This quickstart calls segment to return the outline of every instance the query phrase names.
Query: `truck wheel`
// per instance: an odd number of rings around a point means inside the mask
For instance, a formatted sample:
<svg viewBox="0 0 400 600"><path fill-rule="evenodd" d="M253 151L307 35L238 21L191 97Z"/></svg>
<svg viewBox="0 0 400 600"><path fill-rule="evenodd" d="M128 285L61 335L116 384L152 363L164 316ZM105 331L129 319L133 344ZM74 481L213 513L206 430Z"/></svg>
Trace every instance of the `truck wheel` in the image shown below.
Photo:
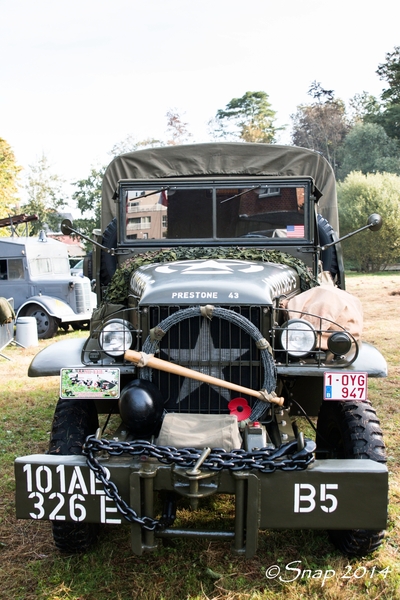
<svg viewBox="0 0 400 600"><path fill-rule="evenodd" d="M321 253L321 258L324 270L330 272L333 278L337 275L339 270L336 247L332 246ZM333 241L333 235L334 231L332 227L326 219L322 217L319 213L317 216L317 221L319 237L319 242L321 246L331 243Z"/></svg>
<svg viewBox="0 0 400 600"><path fill-rule="evenodd" d="M330 401L325 401L322 405L319 413L317 425L317 452L328 452L329 458L356 459L369 459L382 463L386 462L385 446L379 420L374 409L369 402L346 403ZM384 537L384 531L355 529L353 530L332 530L328 532L332 542L340 551L349 556L363 556L376 550L380 545Z"/></svg>
<svg viewBox="0 0 400 600"><path fill-rule="evenodd" d="M56 455L82 455L82 447L87 436L95 432L98 427L98 420L97 411L92 400L79 400L59 399L54 415L49 448L49 454ZM91 523L79 523L56 521L52 521L53 538L56 546L61 552L76 553L85 551L91 547L97 538L99 525Z"/></svg>
<svg viewBox="0 0 400 600"><path fill-rule="evenodd" d="M40 339L48 339L53 337L57 331L59 325L58 320L54 317L48 314L48 312L39 305L34 304L26 308L25 315L35 317L37 323L38 337Z"/></svg>
<svg viewBox="0 0 400 600"><path fill-rule="evenodd" d="M101 251L100 262L100 273L101 285L108 285L117 268L117 262L116 257L111 255L104 251ZM116 248L117 244L117 221L115 217L109 224L103 234L102 243L107 249Z"/></svg>

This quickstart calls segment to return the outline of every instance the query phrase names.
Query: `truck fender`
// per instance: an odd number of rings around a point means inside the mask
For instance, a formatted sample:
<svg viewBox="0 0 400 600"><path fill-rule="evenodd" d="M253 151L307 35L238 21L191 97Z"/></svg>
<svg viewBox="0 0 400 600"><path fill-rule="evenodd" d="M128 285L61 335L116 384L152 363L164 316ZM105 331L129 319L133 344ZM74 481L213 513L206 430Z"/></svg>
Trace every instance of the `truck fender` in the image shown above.
<svg viewBox="0 0 400 600"><path fill-rule="evenodd" d="M342 371L351 372L365 372L370 377L386 377L388 374L387 362L379 350L369 343L363 342L359 350L358 356L354 362L346 368L340 369L334 369L328 364L322 367L315 365L305 365L300 368L296 365L284 366L278 364L277 369L278 374L282 376L322 377L324 376L324 372L335 370L339 373Z"/></svg>
<svg viewBox="0 0 400 600"><path fill-rule="evenodd" d="M62 300L54 297L43 295L37 295L31 297L20 306L17 313L17 317L25 315L28 306L34 304L39 306L45 310L49 315L58 319L62 322L75 321L77 316L69 305Z"/></svg>
<svg viewBox="0 0 400 600"><path fill-rule="evenodd" d="M86 366L81 359L83 347L87 338L77 338L75 339L65 340L51 344L36 354L31 363L28 370L28 377L34 377L59 376L61 368L82 368Z"/></svg>

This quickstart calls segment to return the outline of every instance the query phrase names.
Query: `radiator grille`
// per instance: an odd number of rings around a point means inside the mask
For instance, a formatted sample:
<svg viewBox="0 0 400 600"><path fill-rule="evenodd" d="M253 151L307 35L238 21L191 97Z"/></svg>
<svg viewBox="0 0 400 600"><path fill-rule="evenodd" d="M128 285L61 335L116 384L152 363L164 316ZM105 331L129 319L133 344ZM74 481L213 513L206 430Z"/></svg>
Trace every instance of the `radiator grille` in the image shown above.
<svg viewBox="0 0 400 600"><path fill-rule="evenodd" d="M74 285L76 306L76 313L87 313L91 311L91 292L90 281L87 279L76 277L76 281L74 281Z"/></svg>
<svg viewBox="0 0 400 600"><path fill-rule="evenodd" d="M259 352L252 337L239 327L226 320L214 317L211 321L203 317L192 317L173 325L160 342L160 358L218 378L257 390L261 389L262 379L261 366ZM203 384L198 381L153 370L152 379L162 392L165 400L167 410L177 412L205 413L212 414L229 412L227 405L230 400L237 397L245 397L249 404L253 405L253 397L213 385ZM257 328L261 330L262 314L260 307L223 307L233 310L250 320ZM154 327L180 307L153 307L149 309L150 328Z"/></svg>

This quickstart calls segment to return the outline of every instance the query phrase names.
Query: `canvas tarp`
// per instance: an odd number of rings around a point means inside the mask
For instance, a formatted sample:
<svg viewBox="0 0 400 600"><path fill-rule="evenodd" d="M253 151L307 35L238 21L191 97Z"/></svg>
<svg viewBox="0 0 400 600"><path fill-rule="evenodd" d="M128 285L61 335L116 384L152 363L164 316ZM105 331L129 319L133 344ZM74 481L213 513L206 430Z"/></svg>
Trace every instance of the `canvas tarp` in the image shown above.
<svg viewBox="0 0 400 600"><path fill-rule="evenodd" d="M335 177L332 168L322 155L312 150L290 146L244 143L208 143L202 144L180 145L146 149L120 155L111 162L104 175L102 187L102 227L103 231L115 215L116 207L113 199L119 180L142 179L157 179L177 177L233 176L286 176L290 177L307 176L311 177L322 196L319 202L319 212L327 219L334 229L338 232L338 221Z"/></svg>

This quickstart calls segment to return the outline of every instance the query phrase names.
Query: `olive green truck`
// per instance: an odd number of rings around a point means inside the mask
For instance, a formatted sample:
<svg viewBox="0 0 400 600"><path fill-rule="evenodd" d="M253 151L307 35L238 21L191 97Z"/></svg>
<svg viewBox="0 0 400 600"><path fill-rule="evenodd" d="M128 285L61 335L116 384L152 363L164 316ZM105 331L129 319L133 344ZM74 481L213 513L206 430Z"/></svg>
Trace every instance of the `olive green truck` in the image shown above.
<svg viewBox="0 0 400 600"><path fill-rule="evenodd" d="M327 529L334 546L347 555L365 555L382 543L387 517L388 478L382 434L376 413L368 399L368 378L387 376L386 362L377 348L362 340L362 309L358 299L346 292L334 174L321 154L301 148L262 144L212 143L144 149L114 158L103 179L102 230L95 230L92 262L84 267L97 287L98 307L92 316L89 337L60 341L37 353L28 369L30 377L60 376L60 388L48 453L15 459L17 518L52 521L54 540L60 551L85 551L95 540L100 526L130 523L133 552L139 554L156 548L160 540L181 536L230 542L233 550L249 558L256 553L259 529ZM232 496L232 517L224 530L219 524L196 529L196 511L188 529L180 514L182 508L200 509L208 497L220 494ZM373 214L355 234L368 235L382 226L379 215ZM72 222L63 222L63 233L73 233Z"/></svg>

